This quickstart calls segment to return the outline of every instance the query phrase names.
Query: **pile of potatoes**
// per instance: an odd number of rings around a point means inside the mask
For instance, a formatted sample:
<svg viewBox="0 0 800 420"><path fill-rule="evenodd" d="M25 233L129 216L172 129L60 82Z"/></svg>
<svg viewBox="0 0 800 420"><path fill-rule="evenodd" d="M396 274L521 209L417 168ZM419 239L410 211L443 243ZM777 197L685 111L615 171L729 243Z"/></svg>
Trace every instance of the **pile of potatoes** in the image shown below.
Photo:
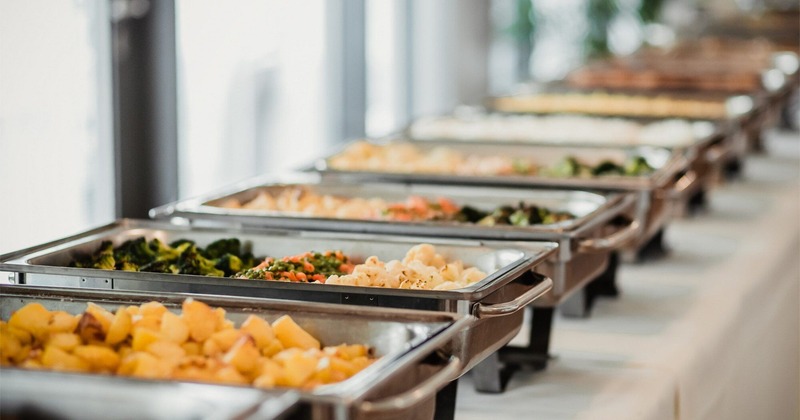
<svg viewBox="0 0 800 420"><path fill-rule="evenodd" d="M24 368L122 375L154 379L167 379L249 385L267 388L277 386L308 388L344 380L370 365L374 360L366 346L358 344L321 347L320 342L299 326L286 314L270 324L261 317L251 315L237 328L227 319L225 310L189 298L183 302L181 315L175 314L156 301L136 306L121 306L113 313L91 302L83 314L73 315L63 311L50 311L38 303L30 303L12 314L7 322L0 320L0 366L16 366Z"/></svg>

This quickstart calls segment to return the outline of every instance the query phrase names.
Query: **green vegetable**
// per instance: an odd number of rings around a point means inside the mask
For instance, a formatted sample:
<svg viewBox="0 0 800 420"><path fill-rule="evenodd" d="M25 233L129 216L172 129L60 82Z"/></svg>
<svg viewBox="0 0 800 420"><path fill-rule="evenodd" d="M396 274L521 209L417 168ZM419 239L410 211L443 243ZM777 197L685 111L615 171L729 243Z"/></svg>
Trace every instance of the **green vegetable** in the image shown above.
<svg viewBox="0 0 800 420"><path fill-rule="evenodd" d="M69 265L74 267L162 273L188 274L218 276L228 276L252 267L255 260L251 252L241 253L241 241L234 238L215 241L205 248L199 247L192 241L184 239L177 240L168 245L157 239L147 240L143 236L125 242L115 249L110 241L103 242L98 250L90 256L73 260Z"/></svg>

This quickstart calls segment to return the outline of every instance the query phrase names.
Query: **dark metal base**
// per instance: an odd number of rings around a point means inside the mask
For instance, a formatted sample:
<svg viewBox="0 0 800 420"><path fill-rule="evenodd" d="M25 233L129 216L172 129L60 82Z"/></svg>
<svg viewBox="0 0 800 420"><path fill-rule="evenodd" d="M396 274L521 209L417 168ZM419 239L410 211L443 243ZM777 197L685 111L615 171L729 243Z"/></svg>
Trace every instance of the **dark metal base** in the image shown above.
<svg viewBox="0 0 800 420"><path fill-rule="evenodd" d="M559 305L559 311L563 317L578 318L585 318L589 317L595 302L600 297L615 297L619 296L620 292L616 282L616 278L617 268L619 264L619 254L615 252L610 254L608 264L605 270L583 288L570 296Z"/></svg>
<svg viewBox="0 0 800 420"><path fill-rule="evenodd" d="M736 159L726 163L724 169L724 175L725 179L730 180L735 180L740 178L742 174L743 170L743 163L741 159Z"/></svg>
<svg viewBox="0 0 800 420"><path fill-rule="evenodd" d="M591 308L594 299L600 296L615 297L619 296L620 292L616 280L617 269L619 264L619 254L616 252L612 252L609 257L608 265L604 272L600 274L597 278L590 282L584 290L584 292L587 296L587 308Z"/></svg>
<svg viewBox="0 0 800 420"><path fill-rule="evenodd" d="M688 205L688 214L693 215L701 212L707 209L708 203L707 196L707 192L705 189L701 189L689 198Z"/></svg>
<svg viewBox="0 0 800 420"><path fill-rule="evenodd" d="M451 382L437 393L436 396L434 420L454 420L455 416L456 401L457 395L458 380L456 380Z"/></svg>
<svg viewBox="0 0 800 420"><path fill-rule="evenodd" d="M472 373L476 391L487 393L503 393L513 373L522 369L531 369L536 371L545 369L550 358L549 353L549 345L553 320L554 308L545 308L529 307L525 309L533 312L530 327L530 337L529 344L524 347L505 346L488 357L472 369Z"/></svg>
<svg viewBox="0 0 800 420"><path fill-rule="evenodd" d="M664 257L670 252L664 240L664 229L660 229L650 240L650 241L637 252L636 261L645 261L659 259Z"/></svg>

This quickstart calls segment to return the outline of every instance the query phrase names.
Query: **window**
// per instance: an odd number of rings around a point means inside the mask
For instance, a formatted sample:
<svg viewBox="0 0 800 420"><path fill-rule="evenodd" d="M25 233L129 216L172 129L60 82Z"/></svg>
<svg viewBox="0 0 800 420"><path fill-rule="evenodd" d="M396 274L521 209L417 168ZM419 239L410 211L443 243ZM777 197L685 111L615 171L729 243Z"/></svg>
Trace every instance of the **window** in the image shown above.
<svg viewBox="0 0 800 420"><path fill-rule="evenodd" d="M98 1L0 0L0 195L5 199L0 211L0 253L10 251L76 232L87 227L111 221L114 217L109 26L105 2Z"/></svg>

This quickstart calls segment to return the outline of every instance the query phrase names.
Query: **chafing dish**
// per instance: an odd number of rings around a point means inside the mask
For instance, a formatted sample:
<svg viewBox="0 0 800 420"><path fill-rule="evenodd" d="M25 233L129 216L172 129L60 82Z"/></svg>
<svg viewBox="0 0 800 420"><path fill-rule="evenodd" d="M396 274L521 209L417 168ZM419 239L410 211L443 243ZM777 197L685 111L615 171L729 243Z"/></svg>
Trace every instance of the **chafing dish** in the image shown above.
<svg viewBox="0 0 800 420"><path fill-rule="evenodd" d="M511 340L521 329L523 314L520 310L550 290L553 281L530 271L552 257L558 244L547 242L504 242L370 234L356 234L258 229L194 227L151 221L122 220L59 241L0 256L0 271L12 272L11 282L30 285L163 292L183 292L297 300L330 303L437 311L471 315L479 320L461 332L454 351L460 360L460 373L465 372ZM65 267L73 257L93 253L105 239L117 244L142 236L161 239L164 243L183 238L196 241L201 246L222 237L237 237L257 255L292 255L313 250L337 249L357 259L376 254L385 260L402 258L411 246L424 242L436 245L437 251L449 258L458 258L468 266L476 266L488 274L486 278L465 288L453 290L413 290L270 281L260 281L188 275L116 271Z"/></svg>
<svg viewBox="0 0 800 420"><path fill-rule="evenodd" d="M363 343L372 347L379 360L344 382L320 386L312 390L277 388L266 391L248 387L172 381L157 381L99 375L34 371L3 367L0 382L4 384L2 394L3 408L19 408L22 403L38 411L58 409L57 414L81 413L80 418L126 416L144 418L281 418L300 399L294 413L298 418L329 419L368 418L430 418L433 412L433 393L460 375L462 360L454 352L459 336L475 321L472 317L440 312L419 311L246 298L107 290L59 289L44 287L0 286L0 316L5 319L14 311L31 302L39 302L48 309L80 314L88 301L112 310L123 304L139 304L156 299L169 308L179 309L182 301L190 296L212 306L225 308L228 318L239 324L252 313L271 321L286 313L324 344ZM69 381L70 387L66 389L60 380ZM102 401L96 396L104 396L112 399Z"/></svg>
<svg viewBox="0 0 800 420"><path fill-rule="evenodd" d="M415 183L527 188L551 188L625 192L633 193L638 198L633 218L639 222L640 234L624 248L625 259L636 259L638 251L642 249L663 230L671 215L674 195L687 194L688 188L696 182L686 177L689 161L681 151L649 147L563 147L546 145L492 144L457 142L439 142L427 141L414 143L420 150L428 151L440 146L444 146L464 155L487 156L498 156L529 159L541 165L554 164L568 155L587 162L598 162L604 159L621 162L630 156L643 156L655 170L650 175L631 177L622 176L580 177L554 177L531 175L485 176L341 170L330 167L327 159L318 160L311 169L320 172L323 176L345 181L350 180L361 182L372 180ZM369 141L378 144L402 140L381 139Z"/></svg>
<svg viewBox="0 0 800 420"><path fill-rule="evenodd" d="M729 123L722 121L675 119L664 120L635 118L603 117L557 114L515 114L489 113L480 109L460 108L452 115L423 118L412 123L405 131L405 135L416 141L465 141L492 144L527 144L556 145L578 147L614 147L653 146L682 151L689 161L689 170L682 181L687 184L683 194L675 194L675 216L684 216L692 210L691 206L704 203L704 194L720 182L723 171L723 162L730 159L733 154L728 136L733 134ZM505 123L505 120L516 126L509 130ZM570 127L581 124L582 128L570 131ZM667 133L661 130L674 130Z"/></svg>
<svg viewBox="0 0 800 420"><path fill-rule="evenodd" d="M610 253L638 234L638 222L632 219L636 199L632 195L612 193L595 193L572 190L555 190L419 184L406 184L386 182L362 182L354 183L326 181L317 174L290 174L282 176L268 175L241 182L212 193L168 204L152 210L150 216L157 219L176 218L189 220L192 224L216 223L246 227L281 227L285 228L448 237L452 238L557 242L560 248L554 259L536 269L554 279L554 287L547 295L536 301L536 306L551 307L565 301L571 295L604 270ZM285 190L300 187L309 192L347 198L379 198L389 202L403 202L410 196L418 196L434 200L444 196L460 206L466 205L486 211L502 205L512 205L523 202L558 211L568 211L577 218L548 225L518 226L492 226L440 221L403 222L399 221L317 217L283 212L222 207L229 200L245 203L262 193L276 195ZM568 314L583 315L585 310L581 304L577 307L565 309ZM614 224L620 218L625 219L627 224L620 226Z"/></svg>
<svg viewBox="0 0 800 420"><path fill-rule="evenodd" d="M715 92L692 92L653 90L630 90L586 89L580 90L561 85L525 85L512 95L492 98L486 102L489 109L505 113L532 114L540 115L566 113L585 114L601 116L631 118L643 121L652 121L659 118L679 118L694 121L706 121L715 125L713 132L693 146L698 149L692 162L701 184L713 185L719 182L725 173L736 173L747 150L760 142L760 133L767 120L769 102L764 94L757 93L740 95Z"/></svg>

